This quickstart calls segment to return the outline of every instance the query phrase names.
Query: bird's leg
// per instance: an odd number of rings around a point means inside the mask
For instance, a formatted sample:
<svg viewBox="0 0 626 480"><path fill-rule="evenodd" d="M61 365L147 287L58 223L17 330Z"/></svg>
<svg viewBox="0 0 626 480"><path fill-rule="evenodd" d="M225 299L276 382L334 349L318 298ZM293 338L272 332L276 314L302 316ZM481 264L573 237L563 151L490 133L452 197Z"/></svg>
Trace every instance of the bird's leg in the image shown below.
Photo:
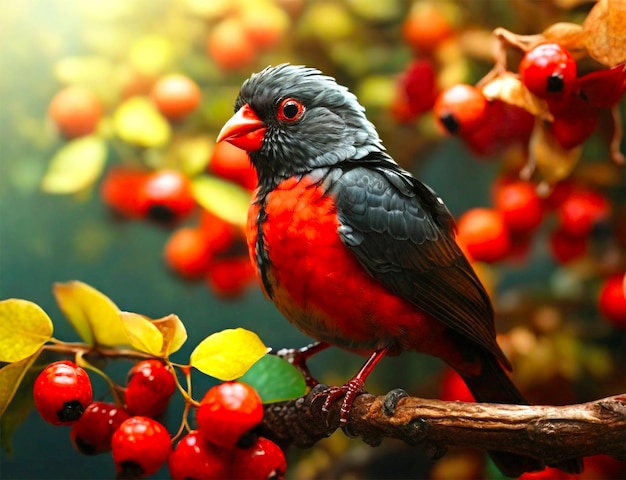
<svg viewBox="0 0 626 480"><path fill-rule="evenodd" d="M357 396L363 391L365 380L388 351L388 346L374 352L354 377L341 387L332 387L323 392L326 397L325 401L322 407L322 411L327 412L333 402L342 396L344 397L340 411L340 423L343 424L347 423L351 407Z"/></svg>
<svg viewBox="0 0 626 480"><path fill-rule="evenodd" d="M306 363L310 357L324 350L330 346L328 343L322 342L316 342L299 349L289 349L285 348L276 352L276 355L284 359L296 367L302 374L308 387L312 388L319 383L312 375Z"/></svg>

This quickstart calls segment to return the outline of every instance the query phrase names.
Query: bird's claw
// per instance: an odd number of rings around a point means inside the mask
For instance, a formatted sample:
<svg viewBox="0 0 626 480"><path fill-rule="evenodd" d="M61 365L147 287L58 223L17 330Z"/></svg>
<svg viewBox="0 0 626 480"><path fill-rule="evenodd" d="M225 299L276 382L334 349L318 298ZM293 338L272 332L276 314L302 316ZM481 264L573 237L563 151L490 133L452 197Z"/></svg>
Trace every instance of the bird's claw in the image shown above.
<svg viewBox="0 0 626 480"><path fill-rule="evenodd" d="M340 410L340 424L342 425L347 423L352 405L357 396L364 392L364 384L360 379L353 378L344 385L340 387L331 387L320 393L326 397L321 409L324 413L328 413L332 404L340 398L343 397L343 401Z"/></svg>

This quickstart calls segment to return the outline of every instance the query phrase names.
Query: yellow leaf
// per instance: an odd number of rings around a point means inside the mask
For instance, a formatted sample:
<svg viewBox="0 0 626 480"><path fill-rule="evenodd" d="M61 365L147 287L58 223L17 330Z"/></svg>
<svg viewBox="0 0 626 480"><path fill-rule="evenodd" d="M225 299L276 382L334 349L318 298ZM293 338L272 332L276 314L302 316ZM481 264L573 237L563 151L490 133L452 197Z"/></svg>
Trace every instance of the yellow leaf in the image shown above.
<svg viewBox="0 0 626 480"><path fill-rule="evenodd" d="M67 194L79 192L92 185L99 177L105 165L107 150L105 142L97 136L89 135L69 142L55 154L50 163L41 184L42 190L49 193L62 194Z"/></svg>
<svg viewBox="0 0 626 480"><path fill-rule="evenodd" d="M582 147L578 147L568 150L563 149L549 132L546 127L545 122L536 122L534 129L529 142L529 158L534 164L541 175L549 183L554 183L568 177L577 164L582 152Z"/></svg>
<svg viewBox="0 0 626 480"><path fill-rule="evenodd" d="M25 374L41 352L41 348L39 348L31 355L16 362L6 365L0 369L0 418L1 418L16 392Z"/></svg>
<svg viewBox="0 0 626 480"><path fill-rule="evenodd" d="M251 198L251 194L248 190L233 183L214 177L204 175L195 178L192 183L192 192L197 202L206 210L228 222L241 227L245 227L247 220L247 215Z"/></svg>
<svg viewBox="0 0 626 480"><path fill-rule="evenodd" d="M207 136L202 135L200 136L178 136L174 138L167 153L166 162L169 165L178 166L188 177L193 177L205 171L207 165L214 147L214 141Z"/></svg>
<svg viewBox="0 0 626 480"><path fill-rule="evenodd" d="M153 325L160 331L163 337L163 346L161 356L166 357L179 350L187 339L187 333L184 325L177 315L171 314L167 316L159 319L152 320Z"/></svg>
<svg viewBox="0 0 626 480"><path fill-rule="evenodd" d="M139 314L128 312L120 312L120 317L126 330L132 347L136 349L156 356L160 356L163 348L164 338L160 330L147 318Z"/></svg>
<svg viewBox="0 0 626 480"><path fill-rule="evenodd" d="M269 350L255 333L241 328L224 330L211 335L198 344L190 356L190 364L200 371L223 381L233 380L240 377L258 360L266 354Z"/></svg>
<svg viewBox="0 0 626 480"><path fill-rule="evenodd" d="M35 303L20 299L7 299L0 302L0 362L18 362L29 357L39 350L51 337L53 332L53 325L47 314Z"/></svg>
<svg viewBox="0 0 626 480"><path fill-rule="evenodd" d="M118 136L123 140L128 143L148 148L155 147L162 147L169 141L171 134L171 127L167 121L148 98L136 96L130 98L120 105L116 110L113 117L114 128Z"/></svg>
<svg viewBox="0 0 626 480"><path fill-rule="evenodd" d="M112 300L96 289L80 281L73 281L65 283L56 283L53 287L53 292L60 308L70 323L86 343L111 346L129 344L128 336L119 316L119 309Z"/></svg>

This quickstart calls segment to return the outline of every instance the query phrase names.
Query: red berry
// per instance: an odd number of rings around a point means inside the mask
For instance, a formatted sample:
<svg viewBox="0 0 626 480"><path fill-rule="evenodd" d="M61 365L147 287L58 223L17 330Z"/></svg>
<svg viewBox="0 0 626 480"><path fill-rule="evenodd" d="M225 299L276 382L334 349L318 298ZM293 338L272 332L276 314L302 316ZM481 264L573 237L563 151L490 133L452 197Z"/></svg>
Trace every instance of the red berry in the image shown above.
<svg viewBox="0 0 626 480"><path fill-rule="evenodd" d="M439 397L441 400L448 401L475 402L475 400L459 373L450 368L445 371L441 384L441 389Z"/></svg>
<svg viewBox="0 0 626 480"><path fill-rule="evenodd" d="M284 479L287 465L284 454L280 448L273 442L263 437L259 437L257 441L252 447L244 449L240 448L235 449L230 478L237 479Z"/></svg>
<svg viewBox="0 0 626 480"><path fill-rule="evenodd" d="M571 236L586 236L590 234L594 226L609 219L611 210L611 205L607 198L603 195L593 190L580 187L570 192L558 208L559 225L559 229Z"/></svg>
<svg viewBox="0 0 626 480"><path fill-rule="evenodd" d="M43 419L54 425L70 425L79 419L87 407L92 401L93 397L91 381L86 371L71 361L58 361L47 366L39 375L35 381L33 390L35 405Z"/></svg>
<svg viewBox="0 0 626 480"><path fill-rule="evenodd" d="M174 450L169 457L168 464L170 475L173 480L197 479L216 480L221 480L229 478L229 469L232 462L231 456L232 452L230 449L226 450L206 442L197 431L192 431L180 440Z"/></svg>
<svg viewBox="0 0 626 480"><path fill-rule="evenodd" d="M99 99L90 91L81 87L71 86L65 88L57 93L53 98L49 107L49 114L60 130L66 137L71 138L82 136L92 133L96 128L101 117L101 105Z"/></svg>
<svg viewBox="0 0 626 480"><path fill-rule="evenodd" d="M485 122L488 102L480 90L470 85L464 84L458 84L441 91L437 98L433 110L436 118L441 126L450 134L465 134L476 130L482 126Z"/></svg>
<svg viewBox="0 0 626 480"><path fill-rule="evenodd" d="M196 416L199 432L206 441L218 446L230 448L234 447L241 438L251 429L260 423L263 417L263 408L261 400L256 391L247 384L236 382L225 382L209 389L202 400Z"/></svg>
<svg viewBox="0 0 626 480"><path fill-rule="evenodd" d="M170 436L165 427L157 421L147 417L139 416L127 418L114 433L111 442L112 454L116 469L120 474L126 478L146 477L155 473L164 465L168 458L171 449Z"/></svg>
<svg viewBox="0 0 626 480"><path fill-rule="evenodd" d="M216 144L211 156L208 167L210 172L224 179L232 181L252 191L257 185L257 177L256 172L252 166L247 152L227 142L221 142Z"/></svg>
<svg viewBox="0 0 626 480"><path fill-rule="evenodd" d="M418 59L412 61L406 68L399 80L400 96L408 105L409 111L416 116L432 109L437 95L437 90L436 77L434 65L430 60L424 59Z"/></svg>
<svg viewBox="0 0 626 480"><path fill-rule="evenodd" d="M170 399L176 388L175 380L172 372L169 367L159 360L153 359L140 361L129 371L127 386L125 396L127 411L132 415L137 415L151 417L156 417L165 411Z"/></svg>
<svg viewBox="0 0 626 480"><path fill-rule="evenodd" d="M248 256L241 256L215 260L211 265L207 274L207 283L211 291L219 297L226 299L232 299L241 296L252 283L255 278L255 273Z"/></svg>
<svg viewBox="0 0 626 480"><path fill-rule="evenodd" d="M237 232L234 226L221 218L203 209L201 216L200 223L200 229L204 232L210 249L213 255L219 255L225 252L231 248L236 240ZM239 235L243 238L243 234Z"/></svg>
<svg viewBox="0 0 626 480"><path fill-rule="evenodd" d="M626 329L626 274L616 274L607 278L603 283L600 290L598 302L600 313L611 323L615 326L622 329Z"/></svg>
<svg viewBox="0 0 626 480"><path fill-rule="evenodd" d="M139 193L142 189L148 175L147 171L140 169L121 166L116 166L107 171L103 179L100 189L101 196L104 203L114 211L127 218L136 219L143 219L147 214L147 205L139 197Z"/></svg>
<svg viewBox="0 0 626 480"><path fill-rule="evenodd" d="M517 480L578 480L579 476L567 473L557 468L547 467L543 469L545 470L523 473Z"/></svg>
<svg viewBox="0 0 626 480"><path fill-rule="evenodd" d="M440 8L441 3L431 2L414 2L412 7L402 25L402 34L405 41L412 48L421 53L430 53L437 48L440 44L454 33L453 26L444 13L444 10Z"/></svg>
<svg viewBox="0 0 626 480"><path fill-rule="evenodd" d="M552 232L549 237L549 245L551 253L555 260L559 263L564 264L581 257L587 253L588 247L588 241L587 237L582 236L573 236L560 229L557 229Z"/></svg>
<svg viewBox="0 0 626 480"><path fill-rule="evenodd" d="M184 278L191 279L197 278L207 272L212 258L212 253L207 235L204 230L187 226L176 231L171 235L164 248L164 257L167 264L171 269Z"/></svg>
<svg viewBox="0 0 626 480"><path fill-rule="evenodd" d="M511 240L502 214L496 210L487 208L474 208L464 213L459 219L457 224L458 232L457 241L463 245L473 260L488 262L494 262L502 259L507 256L511 248Z"/></svg>
<svg viewBox="0 0 626 480"><path fill-rule="evenodd" d="M503 215L504 222L509 230L514 234L526 234L535 230L540 224L543 218L544 209L542 200L537 194L535 186L531 183L519 180L513 181L504 181L496 184L493 196L494 207Z"/></svg>
<svg viewBox="0 0 626 480"><path fill-rule="evenodd" d="M105 452L111 450L111 439L114 432L129 415L125 410L111 403L101 402L96 401L87 406L82 416L73 425L70 433L72 442L75 448L81 453L88 455L93 455Z"/></svg>
<svg viewBox="0 0 626 480"><path fill-rule="evenodd" d="M545 99L562 97L572 92L576 83L577 71L576 63L570 54L565 48L558 44L551 43L539 45L525 54L519 66L519 73L524 84L530 91L539 97Z"/></svg>
<svg viewBox="0 0 626 480"><path fill-rule="evenodd" d="M169 223L177 221L189 215L196 208L196 203L192 193L190 179L180 172L175 170L163 170L152 173L148 176L143 184L139 194L139 204L143 210L145 209L147 216L152 220L163 223Z"/></svg>
<svg viewBox="0 0 626 480"><path fill-rule="evenodd" d="M158 80L153 87L151 93L151 97L154 103L162 114L169 119L173 120L183 118L192 112L199 105L201 98L201 92L197 84L185 75L169 75Z"/></svg>

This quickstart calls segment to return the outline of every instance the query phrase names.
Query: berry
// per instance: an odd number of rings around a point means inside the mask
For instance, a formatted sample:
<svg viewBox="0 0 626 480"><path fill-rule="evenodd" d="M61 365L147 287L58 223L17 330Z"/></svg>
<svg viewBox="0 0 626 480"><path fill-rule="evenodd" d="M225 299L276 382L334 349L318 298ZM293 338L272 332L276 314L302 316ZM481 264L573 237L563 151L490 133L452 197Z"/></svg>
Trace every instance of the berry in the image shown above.
<svg viewBox="0 0 626 480"><path fill-rule="evenodd" d="M607 198L603 195L593 190L585 188L579 187L570 192L560 205L557 211L559 222L559 229L568 235L581 237L589 235L594 227L600 223L608 220L610 216L611 206Z"/></svg>
<svg viewBox="0 0 626 480"><path fill-rule="evenodd" d="M197 278L207 272L212 258L210 244L209 246L208 236L203 229L188 227L184 227L174 232L165 245L164 254L165 260L167 264L171 269L184 278L191 279Z"/></svg>
<svg viewBox="0 0 626 480"><path fill-rule="evenodd" d="M140 416L134 416L125 420L113 434L111 442L112 454L116 469L124 478L133 478L149 476L157 472L166 462L170 453L171 446L169 433L163 425L151 418Z"/></svg>
<svg viewBox="0 0 626 480"><path fill-rule="evenodd" d="M111 450L111 439L114 432L130 415L123 409L113 404L99 401L89 404L80 419L73 424L70 434L72 443L79 452L86 455L93 455L105 452Z"/></svg>
<svg viewBox="0 0 626 480"><path fill-rule="evenodd" d="M206 46L208 55L217 65L222 71L228 71L240 68L252 62L257 55L256 46L251 38L244 29L243 23L238 18L228 18L215 25L211 30L208 37Z"/></svg>
<svg viewBox="0 0 626 480"><path fill-rule="evenodd" d="M563 97L572 92L576 84L577 68L575 61L567 50L558 44L551 43L539 45L525 54L519 65L519 73L524 84L531 92L541 98L547 99Z"/></svg>
<svg viewBox="0 0 626 480"><path fill-rule="evenodd" d="M551 254L558 263L565 264L583 256L587 253L588 247L588 241L587 237L581 236L573 236L561 229L555 229L550 235L548 240Z"/></svg>
<svg viewBox="0 0 626 480"><path fill-rule="evenodd" d="M600 312L610 323L619 328L626 329L626 274L615 274L607 278L601 286L598 301L598 305Z"/></svg>
<svg viewBox="0 0 626 480"><path fill-rule="evenodd" d="M147 214L146 203L141 201L138 194L141 190L149 174L145 170L120 166L116 166L107 171L101 184L100 191L101 196L104 203L115 212L127 218L136 219L144 218Z"/></svg>
<svg viewBox="0 0 626 480"><path fill-rule="evenodd" d="M71 361L58 361L49 365L40 373L35 381L33 390L35 405L43 419L54 425L70 425L79 419L88 405L92 402L93 396L91 381L86 371Z"/></svg>
<svg viewBox="0 0 626 480"><path fill-rule="evenodd" d="M482 126L485 121L488 103L482 92L478 89L470 85L464 84L458 84L441 91L435 102L433 110L436 118L443 129L450 134L459 134L461 135L475 131Z"/></svg>
<svg viewBox="0 0 626 480"><path fill-rule="evenodd" d="M217 176L234 182L250 190L256 189L257 181L257 176L255 171L250 162L247 152L227 142L221 142L216 144L211 156L208 167L209 171Z"/></svg>
<svg viewBox="0 0 626 480"><path fill-rule="evenodd" d="M246 384L238 382L225 382L209 389L202 400L196 416L199 432L205 440L215 445L228 448L234 447L246 433L261 422L263 415L263 408L261 400L256 391Z"/></svg>
<svg viewBox="0 0 626 480"><path fill-rule="evenodd" d="M237 298L242 295L255 278L255 273L248 256L242 256L238 257L233 257L216 260L210 266L207 276L207 283L211 291L219 297L227 299Z"/></svg>
<svg viewBox="0 0 626 480"><path fill-rule="evenodd" d="M522 474L517 480L576 480L579 478L578 475L570 474L563 471L557 468L547 467L540 471L528 472Z"/></svg>
<svg viewBox="0 0 626 480"><path fill-rule="evenodd" d="M197 84L185 75L170 75L162 78L156 82L151 92L151 97L154 103L162 114L167 118L173 120L180 119L190 114L198 105L201 99L201 92Z"/></svg>
<svg viewBox="0 0 626 480"><path fill-rule="evenodd" d="M125 397L127 410L131 415L138 416L156 417L165 411L170 399L176 388L175 380L172 372L169 367L159 360L153 359L140 361L129 371Z"/></svg>
<svg viewBox="0 0 626 480"><path fill-rule="evenodd" d="M251 448L236 448L232 465L231 474L230 478L237 479L284 479L286 468L286 460L283 452L275 443L263 437L258 437L256 442Z"/></svg>
<svg viewBox="0 0 626 480"><path fill-rule="evenodd" d="M536 189L531 183L519 180L498 182L495 187L493 197L494 207L502 214L504 222L511 233L516 234L527 234L535 230L540 224L543 218L544 209L542 201L537 194Z"/></svg>
<svg viewBox="0 0 626 480"><path fill-rule="evenodd" d="M507 256L511 248L511 240L502 214L496 210L487 208L474 208L464 213L459 219L457 227L458 231L457 239L465 248L473 260L488 262L494 262L502 259Z"/></svg>
<svg viewBox="0 0 626 480"><path fill-rule="evenodd" d="M168 223L177 221L189 215L197 206L191 190L191 183L188 177L176 170L163 170L151 173L146 178L138 195L138 201L141 210L146 212L148 218L157 222Z"/></svg>
<svg viewBox="0 0 626 480"><path fill-rule="evenodd" d="M401 101L406 101L409 111L415 116L431 110L435 102L437 95L437 90L435 68L433 62L427 59L415 59L406 68L399 80L400 96Z"/></svg>
<svg viewBox="0 0 626 480"><path fill-rule="evenodd" d="M433 2L414 2L414 3L402 26L402 34L406 43L418 52L429 53L436 49L441 43L453 34L453 27L447 17L438 6L442 4Z"/></svg>
<svg viewBox="0 0 626 480"><path fill-rule="evenodd" d="M204 232L210 249L213 255L220 255L234 247L237 238L237 232L232 224L206 210L203 209L200 220L200 229Z"/></svg>
<svg viewBox="0 0 626 480"><path fill-rule="evenodd" d="M101 107L99 99L90 91L80 87L71 86L65 88L57 93L53 98L49 106L49 115L58 127L62 134L69 138L73 138L89 134L95 131L101 116Z"/></svg>
<svg viewBox="0 0 626 480"><path fill-rule="evenodd" d="M195 479L218 480L229 478L229 469L231 462L231 451L222 449L205 441L197 431L191 431L179 441L176 447L169 456L168 465L170 475L173 480Z"/></svg>

